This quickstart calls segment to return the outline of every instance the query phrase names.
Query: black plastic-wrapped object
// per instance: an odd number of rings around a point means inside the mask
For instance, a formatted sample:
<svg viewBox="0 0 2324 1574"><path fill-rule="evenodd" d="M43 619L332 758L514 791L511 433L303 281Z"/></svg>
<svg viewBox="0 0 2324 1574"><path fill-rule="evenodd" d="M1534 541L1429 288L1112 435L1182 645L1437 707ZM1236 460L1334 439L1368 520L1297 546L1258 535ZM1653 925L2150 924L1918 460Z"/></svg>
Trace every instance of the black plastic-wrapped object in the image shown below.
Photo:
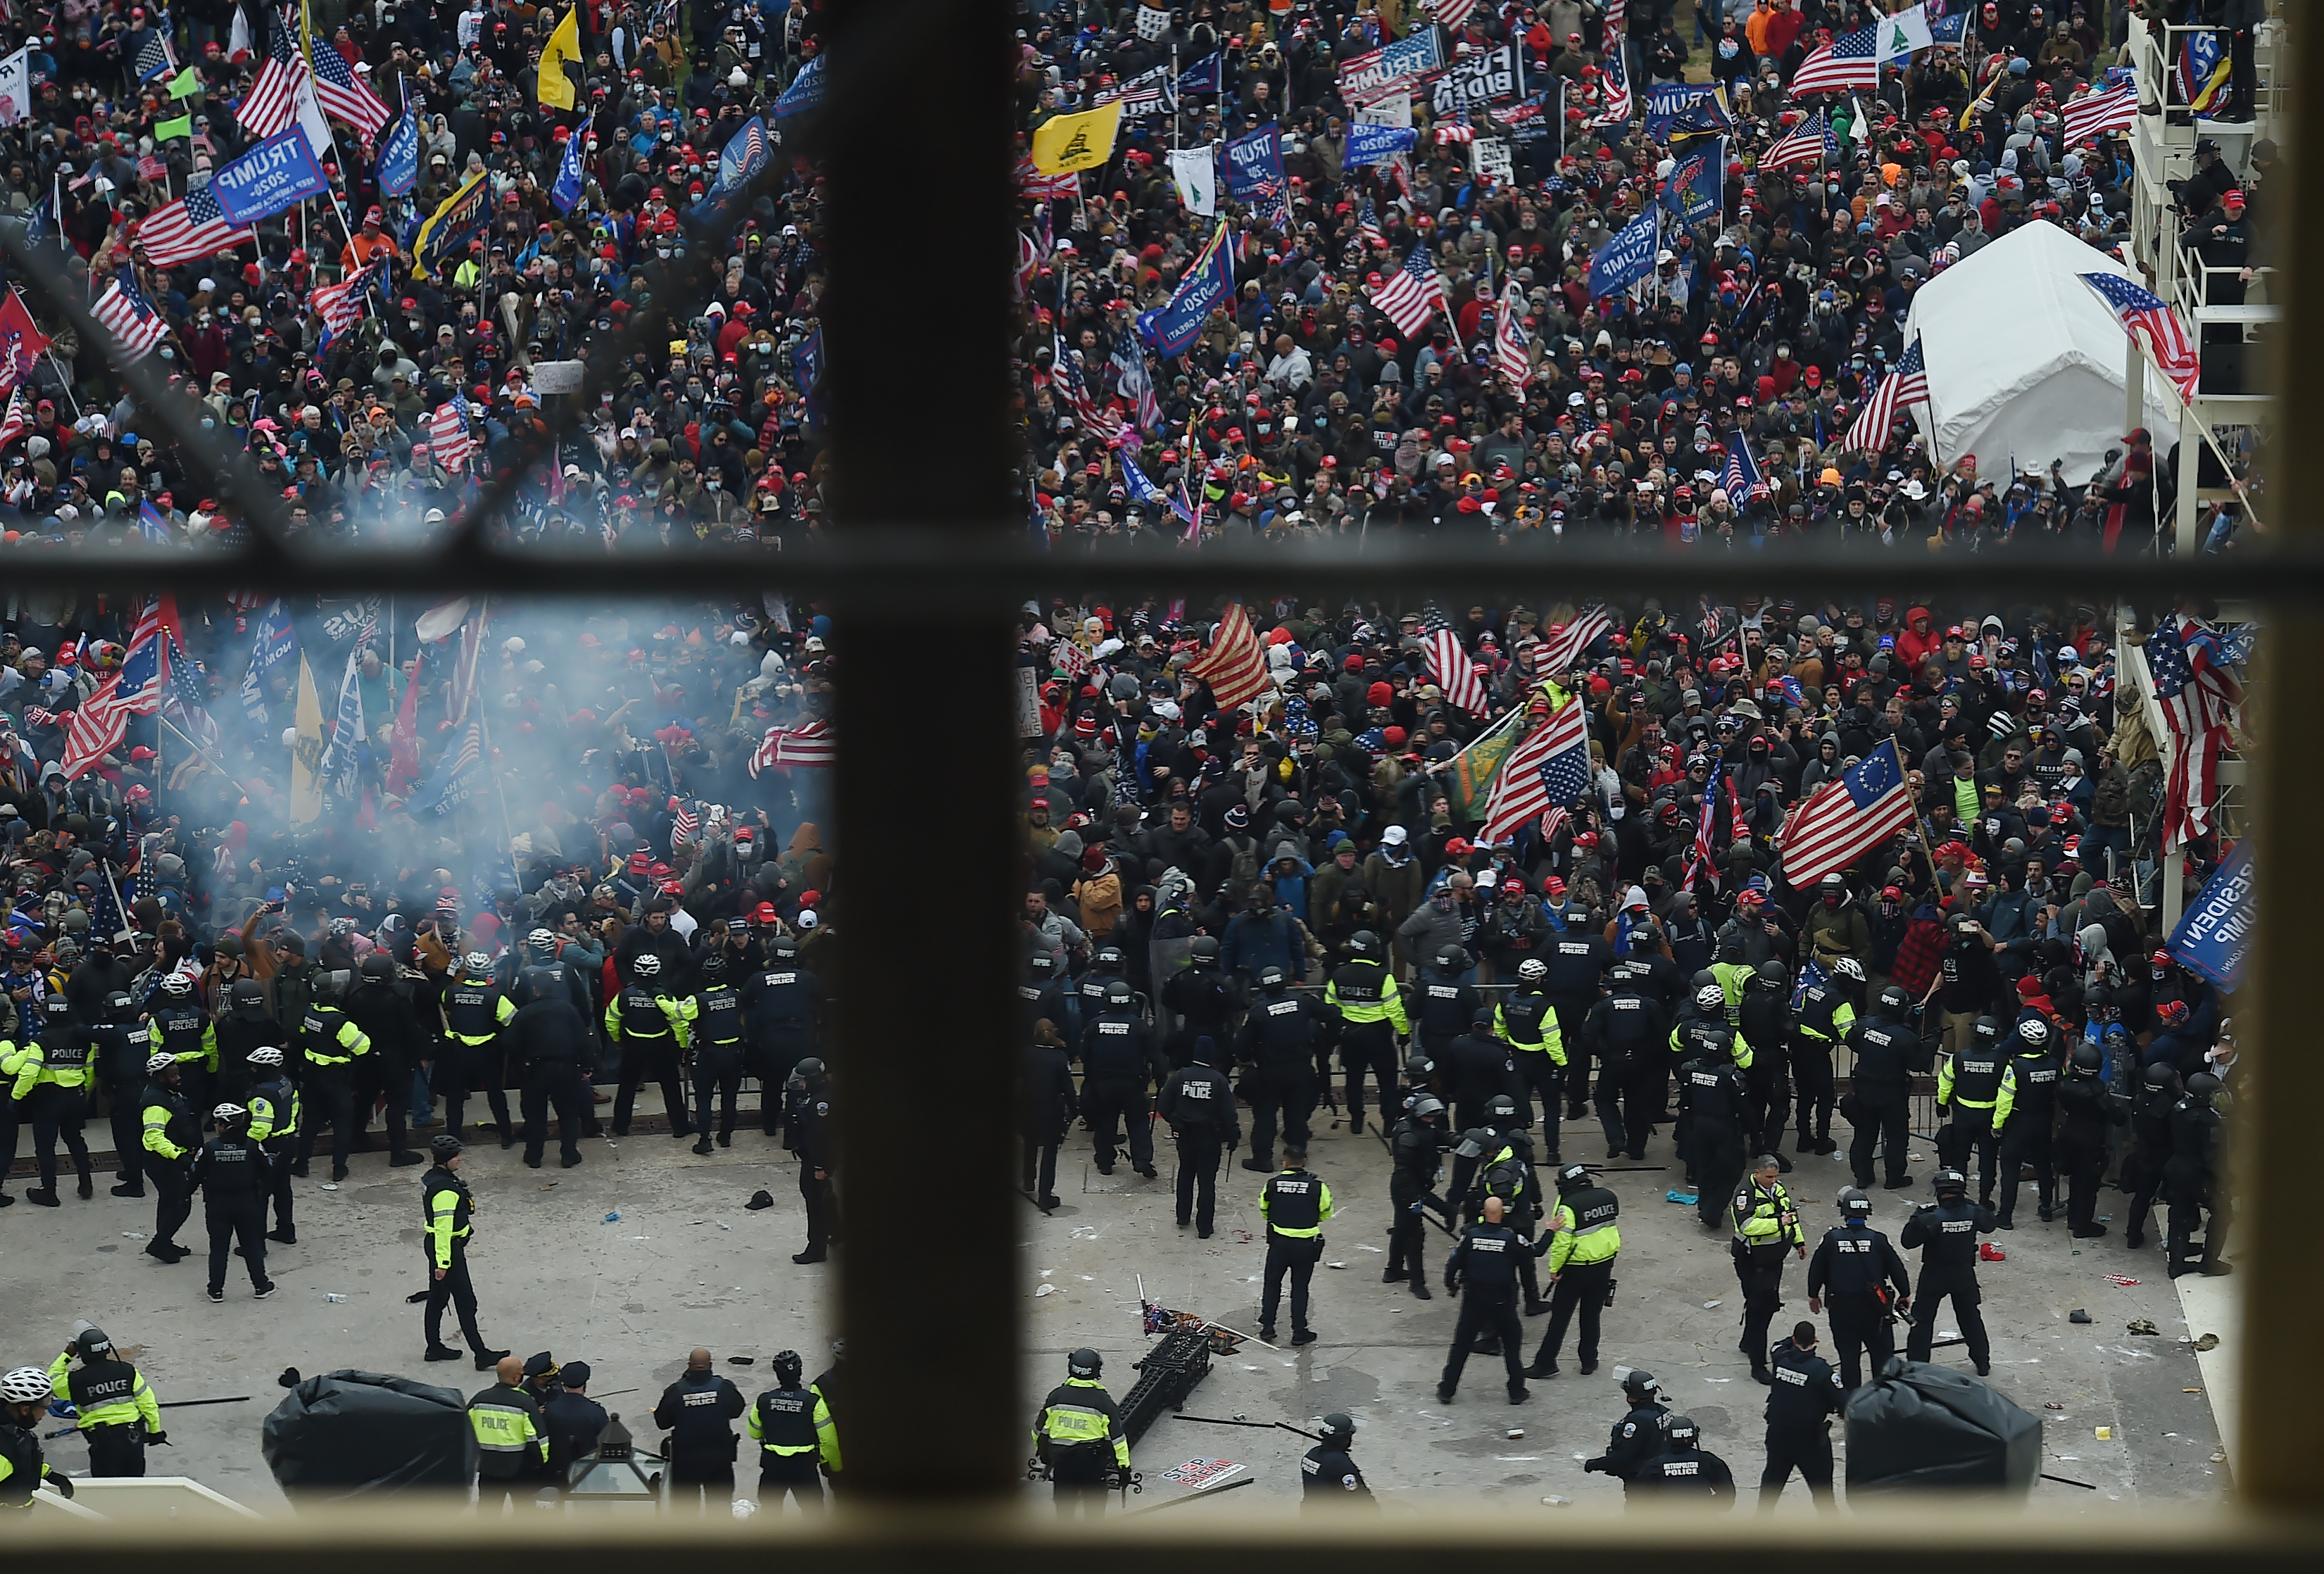
<svg viewBox="0 0 2324 1574"><path fill-rule="evenodd" d="M1136 1367L1142 1374L1117 1407L1124 1434L1134 1447L1150 1425L1166 1413L1183 1406L1188 1395L1211 1368L1211 1351L1208 1334L1202 1330L1180 1328L1165 1335Z"/></svg>
<svg viewBox="0 0 2324 1574"><path fill-rule="evenodd" d="M268 1416L263 1427L263 1454L278 1484L293 1501L338 1502L416 1491L464 1490L475 1477L478 1452L464 1395L456 1391L383 1374L346 1369L303 1379Z"/></svg>
<svg viewBox="0 0 2324 1574"><path fill-rule="evenodd" d="M2043 1423L1972 1374L1896 1357L1873 1381L1855 1391L1846 1404L1847 1486L1849 1496L1909 1489L1967 1489L2023 1496L2029 1491L2041 1468Z"/></svg>

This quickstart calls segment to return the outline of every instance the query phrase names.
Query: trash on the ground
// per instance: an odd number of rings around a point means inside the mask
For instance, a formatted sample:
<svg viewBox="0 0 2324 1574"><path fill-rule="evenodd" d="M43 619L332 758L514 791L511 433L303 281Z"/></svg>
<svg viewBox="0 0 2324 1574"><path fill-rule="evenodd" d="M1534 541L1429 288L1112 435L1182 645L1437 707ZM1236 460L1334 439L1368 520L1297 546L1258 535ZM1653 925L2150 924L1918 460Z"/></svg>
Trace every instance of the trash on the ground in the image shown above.
<svg viewBox="0 0 2324 1574"><path fill-rule="evenodd" d="M722 1220L715 1222L717 1228L723 1230L726 1230L731 1231L731 1226Z"/></svg>
<svg viewBox="0 0 2324 1574"><path fill-rule="evenodd" d="M2085 1308L2076 1308L2070 1314L2070 1321L2076 1324L2090 1324L2093 1321Z"/></svg>
<svg viewBox="0 0 2324 1574"><path fill-rule="evenodd" d="M742 1356L731 1356L727 1358L729 1366L747 1367L754 1365L756 1357L744 1355Z"/></svg>
<svg viewBox="0 0 2324 1574"><path fill-rule="evenodd" d="M1377 1254L1382 1254L1384 1249L1371 1245L1360 1243L1358 1249Z"/></svg>
<svg viewBox="0 0 2324 1574"><path fill-rule="evenodd" d="M2126 1324L2127 1332L2135 1335L2159 1336L2159 1330L2151 1319L2139 1318L2131 1320Z"/></svg>
<svg viewBox="0 0 2324 1574"><path fill-rule="evenodd" d="M1034 1293L1036 1298L1044 1297L1056 1293L1057 1286L1051 1284L1043 1284L1037 1287Z"/></svg>
<svg viewBox="0 0 2324 1574"><path fill-rule="evenodd" d="M301 1380L301 1375L296 1367L287 1367L277 1377L278 1385L287 1389L295 1388Z"/></svg>
<svg viewBox="0 0 2324 1574"><path fill-rule="evenodd" d="M603 1218L603 1222L609 1223L618 1221L621 1216L617 1210L609 1212Z"/></svg>
<svg viewBox="0 0 2324 1574"><path fill-rule="evenodd" d="M2206 1353L2218 1348L2220 1342L2219 1337L2215 1333L2207 1333L2193 1341L2193 1348L2196 1351Z"/></svg>
<svg viewBox="0 0 2324 1574"><path fill-rule="evenodd" d="M1723 1302L1720 1300L1713 1300L1703 1302L1703 1310L1714 1310L1720 1307Z"/></svg>
<svg viewBox="0 0 2324 1574"><path fill-rule="evenodd" d="M1347 1266L1344 1260L1333 1260L1326 1262L1324 1266L1328 1268L1339 1270L1344 1270Z"/></svg>
<svg viewBox="0 0 2324 1574"><path fill-rule="evenodd" d="M1566 1506L1571 1505L1572 1499L1557 1495L1549 1495L1541 1499L1542 1505L1552 1506Z"/></svg>
<svg viewBox="0 0 2324 1574"><path fill-rule="evenodd" d="M754 1192L746 1204L747 1209L752 1210L761 1210L772 1208L775 1204L771 1196L768 1191L762 1189Z"/></svg>
<svg viewBox="0 0 2324 1574"><path fill-rule="evenodd" d="M2006 1255L2001 1248L1989 1242L1979 1244L1978 1256L1981 1261L1997 1262L2006 1260Z"/></svg>
<svg viewBox="0 0 2324 1574"><path fill-rule="evenodd" d="M124 1238L134 1240L141 1240L146 1238L141 1233L134 1231L124 1231L121 1233Z"/></svg>
<svg viewBox="0 0 2324 1574"><path fill-rule="evenodd" d="M345 1294L333 1293L327 1293L325 1296L326 1302L331 1303L339 1303L344 1302L348 1299Z"/></svg>
<svg viewBox="0 0 2324 1574"><path fill-rule="evenodd" d="M340 1189L339 1184L333 1183L324 1183L320 1189L327 1192L336 1192Z"/></svg>
<svg viewBox="0 0 2324 1574"><path fill-rule="evenodd" d="M2203 1391L2200 1387L2187 1387L2182 1389L2183 1394L2200 1395Z"/></svg>
<svg viewBox="0 0 2324 1574"><path fill-rule="evenodd" d="M2141 1282L2138 1278L2116 1274L2108 1274L2104 1276L2106 1281L2119 1287L2127 1287L2138 1285Z"/></svg>
<svg viewBox="0 0 2324 1574"><path fill-rule="evenodd" d="M2043 1406L2044 1410L2058 1411L2063 1411L2065 1407L2063 1404L2057 1402L2045 1402Z"/></svg>
<svg viewBox="0 0 2324 1574"><path fill-rule="evenodd" d="M1692 1205L1698 1203L1700 1200L1699 1193L1673 1189L1666 1192L1665 1201L1676 1204Z"/></svg>
<svg viewBox="0 0 2324 1574"><path fill-rule="evenodd" d="M1511 1428L1507 1430L1505 1436L1511 1441L1522 1440L1526 1434L1525 1428Z"/></svg>
<svg viewBox="0 0 2324 1574"><path fill-rule="evenodd" d="M2214 1451L2209 1457L2209 1462L2214 1464L2225 1462L2227 1459L2226 1451L2222 1449Z"/></svg>
<svg viewBox="0 0 2324 1574"><path fill-rule="evenodd" d="M2098 1426L2094 1429L2094 1435L2097 1441L2111 1441L2113 1437L2113 1429L2109 1426Z"/></svg>

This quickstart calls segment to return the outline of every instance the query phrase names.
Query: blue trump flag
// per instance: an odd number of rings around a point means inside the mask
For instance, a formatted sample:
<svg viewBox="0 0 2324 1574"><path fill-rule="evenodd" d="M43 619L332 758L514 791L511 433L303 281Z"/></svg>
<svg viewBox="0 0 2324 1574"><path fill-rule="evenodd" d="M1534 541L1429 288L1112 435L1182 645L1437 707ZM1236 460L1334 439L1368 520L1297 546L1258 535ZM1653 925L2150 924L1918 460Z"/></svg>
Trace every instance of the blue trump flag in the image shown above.
<svg viewBox="0 0 2324 1574"><path fill-rule="evenodd" d="M1125 446L1120 455L1127 492L1131 500L1144 506L1167 508L1184 522L1191 524L1194 518L1185 504L1158 487L1139 467Z"/></svg>
<svg viewBox="0 0 2324 1574"><path fill-rule="evenodd" d="M420 139L416 101L408 102L380 146L376 177L382 196L388 198L409 197L416 188L419 167Z"/></svg>
<svg viewBox="0 0 2324 1574"><path fill-rule="evenodd" d="M1589 290L1593 299L1603 299L1616 294L1652 273L1660 237L1661 209L1651 207L1614 235L1591 259Z"/></svg>
<svg viewBox="0 0 2324 1574"><path fill-rule="evenodd" d="M1185 273L1167 305L1140 314L1136 324L1140 337L1166 360L1182 354L1194 343L1213 310L1232 297L1233 274L1225 224L1222 222Z"/></svg>
<svg viewBox="0 0 2324 1574"><path fill-rule="evenodd" d="M1222 90L1222 71L1223 51L1215 51L1177 78L1176 89L1180 95L1217 94Z"/></svg>
<svg viewBox="0 0 2324 1574"><path fill-rule="evenodd" d="M2172 955L2184 966L2225 990L2233 990L2240 981L2247 955L2251 925L2252 864L2249 838L2238 843L2206 883L2196 901L2187 908L2168 945Z"/></svg>
<svg viewBox="0 0 2324 1574"><path fill-rule="evenodd" d="M761 118L753 116L736 131L719 152L719 188L728 190L737 189L770 161L773 152L772 143Z"/></svg>
<svg viewBox="0 0 2324 1574"><path fill-rule="evenodd" d="M1281 225L1288 222L1287 183L1282 159L1280 130L1277 123L1272 122L1225 143L1223 149L1229 194L1268 222Z"/></svg>
<svg viewBox="0 0 2324 1574"><path fill-rule="evenodd" d="M1414 129L1357 122L1349 126L1342 160L1343 167L1351 169L1379 163L1412 150L1416 144L1417 134Z"/></svg>
<svg viewBox="0 0 2324 1574"><path fill-rule="evenodd" d="M825 58L819 54L810 60L779 97L772 113L778 121L819 107L824 98L823 75Z"/></svg>
<svg viewBox="0 0 2324 1574"><path fill-rule="evenodd" d="M1717 143L1700 148L1677 160L1661 189L1659 203L1673 213L1682 225L1691 226L1722 210L1726 139L1722 137Z"/></svg>
<svg viewBox="0 0 2324 1574"><path fill-rule="evenodd" d="M584 138L577 131L567 138L558 172L549 192L552 202L561 213L569 214L581 199L586 184L583 151Z"/></svg>
<svg viewBox="0 0 2324 1574"><path fill-rule="evenodd" d="M246 153L214 172L209 189L226 221L236 226L253 225L329 189L327 179L302 130L295 126L253 146Z"/></svg>
<svg viewBox="0 0 2324 1574"><path fill-rule="evenodd" d="M407 801L407 809L411 815L441 817L456 810L474 795L481 774L481 716L472 719L456 745L447 750L427 783Z"/></svg>

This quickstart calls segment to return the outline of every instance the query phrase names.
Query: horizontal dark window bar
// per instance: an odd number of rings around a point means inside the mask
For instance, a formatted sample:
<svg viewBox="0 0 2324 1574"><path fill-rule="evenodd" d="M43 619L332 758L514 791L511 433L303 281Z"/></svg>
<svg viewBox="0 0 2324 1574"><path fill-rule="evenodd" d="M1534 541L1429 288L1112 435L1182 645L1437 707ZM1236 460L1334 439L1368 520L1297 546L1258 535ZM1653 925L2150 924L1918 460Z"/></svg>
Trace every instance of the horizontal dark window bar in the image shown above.
<svg viewBox="0 0 2324 1574"><path fill-rule="evenodd" d="M1978 595L2013 601L2185 597L2307 601L2324 597L2324 541L2183 559L2032 550L1930 557L1835 545L1706 556L1566 546L1545 551L1397 540L1297 548L1209 546L1199 552L1130 548L1097 554L1038 551L967 529L871 525L844 529L808 549L780 552L697 550L645 553L504 552L465 543L430 548L150 555L137 550L0 549L0 581L19 592L65 588L163 589L189 594L260 590L528 594L573 595L697 592L717 580L938 608L1096 591L1188 597L1197 609L1217 596L1386 599L1482 594L1569 600L1592 595L1761 594L1847 598L1889 592Z"/></svg>

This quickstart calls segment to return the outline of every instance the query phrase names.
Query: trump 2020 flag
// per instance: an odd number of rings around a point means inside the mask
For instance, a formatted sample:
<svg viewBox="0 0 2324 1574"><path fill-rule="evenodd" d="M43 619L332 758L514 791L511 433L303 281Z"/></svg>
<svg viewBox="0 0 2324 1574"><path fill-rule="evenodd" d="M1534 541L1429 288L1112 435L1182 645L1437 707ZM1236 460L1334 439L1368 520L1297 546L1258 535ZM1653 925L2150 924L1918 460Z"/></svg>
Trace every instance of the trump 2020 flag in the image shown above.
<svg viewBox="0 0 2324 1574"><path fill-rule="evenodd" d="M1412 151L1416 142L1416 131L1407 127L1396 127L1359 121L1349 125L1342 161L1344 168L1354 168L1375 164Z"/></svg>
<svg viewBox="0 0 2324 1574"><path fill-rule="evenodd" d="M1233 278L1225 224L1222 222L1182 279L1167 305L1140 314L1136 323L1139 336L1166 360L1184 354L1194 343L1214 308L1232 296Z"/></svg>
<svg viewBox="0 0 2324 1574"><path fill-rule="evenodd" d="M561 213L569 214L582 198L586 182L584 156L584 138L577 129L567 140L550 193L551 201Z"/></svg>
<svg viewBox="0 0 2324 1574"><path fill-rule="evenodd" d="M1649 208L1615 235L1591 259L1589 290L1592 299L1603 299L1618 293L1652 273L1660 237L1661 207Z"/></svg>
<svg viewBox="0 0 2324 1574"><path fill-rule="evenodd" d="M770 140L761 119L753 115L735 132L719 153L719 187L728 190L738 189L771 159L772 151Z"/></svg>
<svg viewBox="0 0 2324 1574"><path fill-rule="evenodd" d="M1662 188L1659 201L1687 226L1722 210L1726 139L1694 150L1677 161Z"/></svg>
<svg viewBox="0 0 2324 1574"><path fill-rule="evenodd" d="M779 121L820 106L824 97L823 73L825 58L819 54L806 65L779 97L773 109L774 117Z"/></svg>
<svg viewBox="0 0 2324 1574"><path fill-rule="evenodd" d="M1281 154L1281 137L1278 124L1272 122L1225 143L1227 185L1230 195L1268 223L1282 225L1289 220L1286 178Z"/></svg>
<svg viewBox="0 0 2324 1574"><path fill-rule="evenodd" d="M481 769L481 716L471 720L456 747L447 750L429 780L408 802L407 810L414 815L444 816L459 807L473 796Z"/></svg>
<svg viewBox="0 0 2324 1574"><path fill-rule="evenodd" d="M380 148L377 167L377 178L382 196L391 198L408 197L416 188L419 165L420 139L417 115L417 100L408 102L402 113L397 118Z"/></svg>

